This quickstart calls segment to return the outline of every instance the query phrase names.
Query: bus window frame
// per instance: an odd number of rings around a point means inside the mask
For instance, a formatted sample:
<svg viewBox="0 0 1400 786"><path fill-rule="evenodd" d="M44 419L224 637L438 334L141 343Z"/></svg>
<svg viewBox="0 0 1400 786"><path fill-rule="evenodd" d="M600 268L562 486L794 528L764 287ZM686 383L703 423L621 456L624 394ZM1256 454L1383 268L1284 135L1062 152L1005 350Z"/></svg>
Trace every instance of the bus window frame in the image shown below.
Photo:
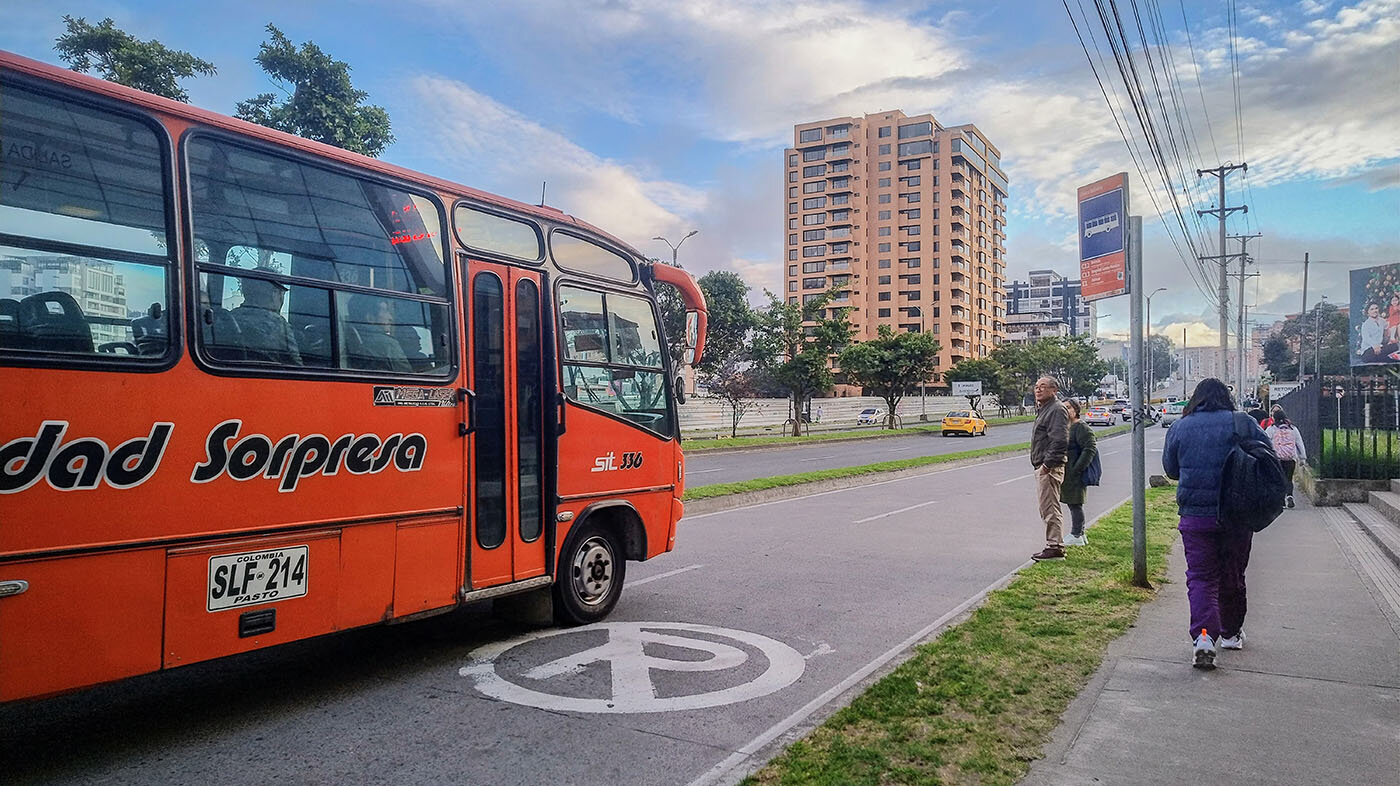
<svg viewBox="0 0 1400 786"><path fill-rule="evenodd" d="M670 356L658 303L653 291L639 283L632 289L616 285L609 287L587 279L581 280L560 276L553 282L551 308L553 315L555 370L558 392L566 403L570 403L668 442L680 441L679 415L673 389L674 379ZM581 363L568 360L562 343L564 339L559 289L565 285L605 295L615 294L644 299L649 302L661 342L662 373L668 413L671 420L673 433L667 435L615 413L611 413L564 394L564 375L563 366L572 362L577 365L624 370L655 372L653 368L608 362L604 363L592 362Z"/></svg>
<svg viewBox="0 0 1400 786"><path fill-rule="evenodd" d="M175 206L175 195L181 187L173 161L175 145L168 128L158 115L137 108L129 104L54 83L12 70L0 70L0 80L55 100L74 103L135 121L154 132L160 152L167 253L164 264L166 273L165 308L170 329L165 354L157 358L128 357L105 353L82 355L42 354L0 349L0 368L57 368L151 374L164 372L173 368L184 354L184 334L175 328L185 322L179 312L184 235L181 218ZM91 256L136 264L152 264L154 255L51 240L40 240L0 232L0 244L27 245L41 251Z"/></svg>
<svg viewBox="0 0 1400 786"><path fill-rule="evenodd" d="M590 236L584 232L554 225L548 232L547 254L554 267L564 274L582 276L595 281L624 286L636 286L640 284L640 266L635 256L626 249L601 238ZM629 265L632 273L631 278L626 280L605 276L571 267L560 263L554 253L553 238L560 233L577 240L595 245L612 252L624 259Z"/></svg>
<svg viewBox="0 0 1400 786"><path fill-rule="evenodd" d="M456 296L455 265L450 263L456 249L452 231L446 231L442 250L445 293L444 298L399 292L287 274L268 275L255 269L230 268L209 262L201 264L195 259L192 181L188 154L190 142L205 137L298 163L318 167L353 178L396 189L428 199L437 210L441 226L450 228L440 194L427 186L367 171L344 163L208 126L194 125L182 133L177 145L182 204L181 233L187 251L182 266L189 275L185 305L187 309L186 327L190 336L190 356L200 369L215 376L245 378L288 378L342 382L393 381L423 387L455 386L461 375L460 331L464 323L457 310L461 301ZM199 300L200 273L260 279L347 295L360 294L401 299L446 306L448 313L448 367L442 375L328 367L223 363L208 356L202 341L195 338L196 333L202 335ZM333 310L330 321L332 341L339 343L339 325Z"/></svg>
<svg viewBox="0 0 1400 786"><path fill-rule="evenodd" d="M551 257L546 237L546 229L539 222L524 214L512 213L497 206L464 198L456 198L452 203L449 216L451 220L450 233L457 244L469 257L500 263L526 266L530 269L537 270ZM533 229L539 242L540 255L533 259L513 256L497 251L468 244L461 238L455 218L456 210L460 206L518 223L522 223Z"/></svg>

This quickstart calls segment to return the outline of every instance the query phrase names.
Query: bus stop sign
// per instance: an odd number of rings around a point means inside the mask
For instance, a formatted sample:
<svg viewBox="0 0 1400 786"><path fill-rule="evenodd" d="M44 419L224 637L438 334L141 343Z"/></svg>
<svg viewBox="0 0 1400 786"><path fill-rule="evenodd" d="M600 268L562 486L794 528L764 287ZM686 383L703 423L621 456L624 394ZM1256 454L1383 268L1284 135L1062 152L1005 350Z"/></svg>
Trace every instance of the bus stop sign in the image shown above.
<svg viewBox="0 0 1400 786"><path fill-rule="evenodd" d="M1127 213L1129 208L1127 173L1120 173L1079 188L1077 192L1079 222L1077 235L1080 252L1081 276L1081 295L1086 302L1125 294L1129 291L1126 264Z"/></svg>

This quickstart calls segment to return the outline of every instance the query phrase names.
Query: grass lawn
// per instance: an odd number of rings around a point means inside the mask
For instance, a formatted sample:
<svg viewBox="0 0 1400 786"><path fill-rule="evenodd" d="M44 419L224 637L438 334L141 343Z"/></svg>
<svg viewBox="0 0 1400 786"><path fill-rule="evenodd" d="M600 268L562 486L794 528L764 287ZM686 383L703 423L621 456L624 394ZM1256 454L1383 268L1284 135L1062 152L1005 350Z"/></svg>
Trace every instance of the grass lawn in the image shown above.
<svg viewBox="0 0 1400 786"><path fill-rule="evenodd" d="M927 466L969 458L1030 450L1028 442L935 455L909 458L848 467L836 468L688 488L683 496L686 501L729 495L737 493L797 485L825 480L857 476ZM1096 437L1100 439L1130 430L1129 423L1096 431ZM685 451L690 452L691 448L688 444Z"/></svg>
<svg viewBox="0 0 1400 786"><path fill-rule="evenodd" d="M1352 479L1382 479L1400 477L1400 435L1393 431L1356 429L1350 430L1322 429L1322 455L1315 461L1320 477Z"/></svg>
<svg viewBox="0 0 1400 786"><path fill-rule="evenodd" d="M1130 503L1115 510L1090 531L1090 545L1071 549L1066 561L1037 564L1023 571L1007 587L992 593L970 618L916 649L914 656L744 782L750 786L809 784L849 786L896 784L1012 784L1024 776L1058 724L1060 717L1099 665L1109 642L1126 631L1155 591L1131 586L1132 513ZM1174 488L1148 489L1148 566L1151 582L1161 584L1176 522Z"/></svg>
<svg viewBox="0 0 1400 786"><path fill-rule="evenodd" d="M866 429L853 429L810 434L797 437L789 436L772 436L731 438L726 436L701 438L693 436L685 438L684 445L686 453L725 448L794 445L806 444L826 441L904 436L922 433L937 433L941 431L941 425L932 424L895 429L870 428ZM1017 416L1005 418L994 418L986 420L989 426L1005 425L1032 421L1035 416Z"/></svg>

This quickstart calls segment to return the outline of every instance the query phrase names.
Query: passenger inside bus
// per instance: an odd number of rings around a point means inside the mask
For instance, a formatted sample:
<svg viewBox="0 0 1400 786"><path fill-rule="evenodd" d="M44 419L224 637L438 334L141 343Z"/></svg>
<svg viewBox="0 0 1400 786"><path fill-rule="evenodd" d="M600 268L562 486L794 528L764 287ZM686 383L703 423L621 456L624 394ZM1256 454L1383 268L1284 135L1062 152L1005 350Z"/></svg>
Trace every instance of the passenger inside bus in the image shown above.
<svg viewBox="0 0 1400 786"><path fill-rule="evenodd" d="M240 344L251 360L262 360L299 366L303 364L298 345L291 328L281 313L288 288L277 282L263 279L241 278L240 282L243 298L243 303L230 313L240 333Z"/></svg>
<svg viewBox="0 0 1400 786"><path fill-rule="evenodd" d="M349 305L349 318L346 324L346 348L350 367L359 369L388 370L408 373L413 370L407 358L402 345L394 336L394 320L391 306L388 300L368 295L359 294L351 297Z"/></svg>

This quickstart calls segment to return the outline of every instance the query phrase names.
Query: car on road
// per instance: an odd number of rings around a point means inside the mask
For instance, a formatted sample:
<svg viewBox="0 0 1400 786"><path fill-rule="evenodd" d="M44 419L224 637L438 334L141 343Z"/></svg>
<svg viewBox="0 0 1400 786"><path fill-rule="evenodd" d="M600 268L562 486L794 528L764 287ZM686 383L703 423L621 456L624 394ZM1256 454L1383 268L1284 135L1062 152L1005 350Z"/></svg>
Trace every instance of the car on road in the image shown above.
<svg viewBox="0 0 1400 786"><path fill-rule="evenodd" d="M1159 420L1160 425L1164 428L1168 427L1182 416L1187 402L1177 401L1167 404Z"/></svg>
<svg viewBox="0 0 1400 786"><path fill-rule="evenodd" d="M885 412L878 408L871 407L861 410L857 417L857 425L882 423L885 419Z"/></svg>
<svg viewBox="0 0 1400 786"><path fill-rule="evenodd" d="M973 437L987 434L987 423L980 413L973 411L962 410L964 411L951 411L945 414L941 422L941 432L944 437L948 437L955 433L961 433Z"/></svg>
<svg viewBox="0 0 1400 786"><path fill-rule="evenodd" d="M1120 398L1115 400L1109 407L1109 410L1114 413L1120 413L1129 406L1129 400Z"/></svg>
<svg viewBox="0 0 1400 786"><path fill-rule="evenodd" d="M1083 421L1089 425L1098 425L1111 426L1114 422L1114 414L1106 407L1092 407L1084 414Z"/></svg>

